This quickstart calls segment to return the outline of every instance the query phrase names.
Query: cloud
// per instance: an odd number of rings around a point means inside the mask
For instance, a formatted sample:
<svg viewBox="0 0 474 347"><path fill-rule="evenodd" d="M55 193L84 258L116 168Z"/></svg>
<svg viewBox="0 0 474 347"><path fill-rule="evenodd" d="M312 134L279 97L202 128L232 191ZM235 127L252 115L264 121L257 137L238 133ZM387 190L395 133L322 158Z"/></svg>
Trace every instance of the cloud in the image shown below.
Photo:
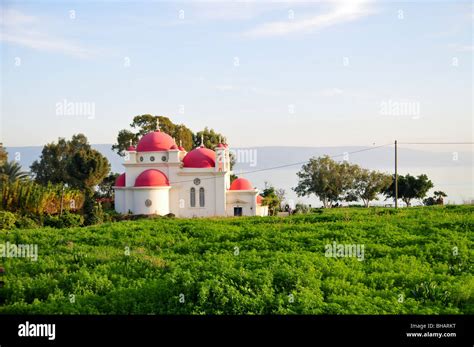
<svg viewBox="0 0 474 347"><path fill-rule="evenodd" d="M63 54L83 59L92 57L94 54L91 50L69 40L56 37L38 30L38 24L46 21L36 17L28 15L13 9L3 9L3 15L0 21L0 41L25 47L36 50Z"/></svg>
<svg viewBox="0 0 474 347"><path fill-rule="evenodd" d="M298 33L307 33L312 32L335 25L356 20L374 13L373 9L370 5L372 1L364 0L345 0L343 1L334 1L331 10L325 13L316 15L305 19L298 20L289 18L289 20L266 23L244 33L244 36L251 37L260 37L281 36Z"/></svg>

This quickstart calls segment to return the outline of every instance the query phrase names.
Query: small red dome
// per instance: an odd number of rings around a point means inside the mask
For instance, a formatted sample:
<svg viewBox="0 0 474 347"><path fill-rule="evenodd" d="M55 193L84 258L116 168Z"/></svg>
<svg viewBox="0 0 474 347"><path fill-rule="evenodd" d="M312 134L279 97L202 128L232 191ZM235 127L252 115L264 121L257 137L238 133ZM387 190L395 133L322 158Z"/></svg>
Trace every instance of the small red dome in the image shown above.
<svg viewBox="0 0 474 347"><path fill-rule="evenodd" d="M125 187L126 182L126 178L125 173L121 173L116 179L115 182L115 186L118 187Z"/></svg>
<svg viewBox="0 0 474 347"><path fill-rule="evenodd" d="M179 149L177 145L176 146L175 144L171 146L170 149L173 150L178 150Z"/></svg>
<svg viewBox="0 0 474 347"><path fill-rule="evenodd" d="M160 131L154 131L143 136L138 143L137 148L137 152L165 151L169 150L173 145L176 145L173 138L167 134Z"/></svg>
<svg viewBox="0 0 474 347"><path fill-rule="evenodd" d="M183 146L179 146L178 149L181 151L186 151L184 147Z"/></svg>
<svg viewBox="0 0 474 347"><path fill-rule="evenodd" d="M183 159L183 166L187 168L208 168L215 167L216 153L208 148L200 147L195 149L194 149L187 154Z"/></svg>
<svg viewBox="0 0 474 347"><path fill-rule="evenodd" d="M226 146L224 144L220 143L217 145L217 148L226 148Z"/></svg>
<svg viewBox="0 0 474 347"><path fill-rule="evenodd" d="M169 186L169 182L167 176L162 172L158 170L154 169L149 169L144 171L136 178L135 183L135 187L156 186Z"/></svg>
<svg viewBox="0 0 474 347"><path fill-rule="evenodd" d="M256 200L257 205L261 205L263 200L263 197L261 195L257 195Z"/></svg>
<svg viewBox="0 0 474 347"><path fill-rule="evenodd" d="M127 151L136 151L136 148L133 146L129 146L127 149Z"/></svg>
<svg viewBox="0 0 474 347"><path fill-rule="evenodd" d="M233 181L230 187L230 190L254 190L250 181L244 178L237 178L237 179Z"/></svg>

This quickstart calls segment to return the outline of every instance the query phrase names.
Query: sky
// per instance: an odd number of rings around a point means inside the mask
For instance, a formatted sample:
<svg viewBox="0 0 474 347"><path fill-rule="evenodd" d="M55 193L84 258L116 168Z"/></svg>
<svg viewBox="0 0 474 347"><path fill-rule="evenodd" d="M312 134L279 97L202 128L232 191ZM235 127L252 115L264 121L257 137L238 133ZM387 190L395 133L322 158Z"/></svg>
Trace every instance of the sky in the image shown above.
<svg viewBox="0 0 474 347"><path fill-rule="evenodd" d="M114 143L119 130L128 127L134 116L145 113L169 116L174 123L184 123L195 132L209 126L224 134L232 146L333 146L386 144L396 139L403 142L436 141L473 141L473 37L474 11L471 1L338 1L304 2L246 1L242 2L166 1L86 1L81 2L41 1L1 2L0 34L1 54L1 107L0 138L5 146L38 146L83 132L91 143Z"/></svg>

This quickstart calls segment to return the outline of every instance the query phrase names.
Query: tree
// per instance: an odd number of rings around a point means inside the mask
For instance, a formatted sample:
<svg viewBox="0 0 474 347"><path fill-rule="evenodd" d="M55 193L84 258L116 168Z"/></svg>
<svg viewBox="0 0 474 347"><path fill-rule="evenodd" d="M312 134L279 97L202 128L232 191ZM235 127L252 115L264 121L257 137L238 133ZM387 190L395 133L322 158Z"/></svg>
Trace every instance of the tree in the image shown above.
<svg viewBox="0 0 474 347"><path fill-rule="evenodd" d="M355 178L353 173L357 171L358 167L345 162L339 163L333 160L328 156L316 158L311 158L307 164L303 165L301 171L297 173L299 179L297 187L293 188L299 197L304 196L316 195L322 202L324 207L328 208L332 207L334 203L343 199L353 187Z"/></svg>
<svg viewBox="0 0 474 347"><path fill-rule="evenodd" d="M428 179L427 175L423 174L416 177L408 174L404 176L402 175L398 176L398 197L409 207L411 204L411 200L416 199L423 199L426 195L429 190L434 186L432 182ZM392 182L390 186L386 189L384 193L387 197L391 198L395 198L395 180L393 175L392 177Z"/></svg>
<svg viewBox="0 0 474 347"><path fill-rule="evenodd" d="M106 177L99 183L97 193L96 191L96 196L100 198L108 198L112 199L114 196L114 191L113 187L117 178L120 175L117 173L111 173Z"/></svg>
<svg viewBox="0 0 474 347"><path fill-rule="evenodd" d="M270 216L271 215L275 215L278 210L279 210L282 200L284 197L284 190L283 193L283 197L278 195L282 193L282 189L276 189L272 186L265 182L265 187L261 195L263 197L262 204L263 205L268 206Z"/></svg>
<svg viewBox="0 0 474 347"><path fill-rule="evenodd" d="M4 147L2 143L0 143L0 165L3 165L7 160L8 162L8 154Z"/></svg>
<svg viewBox="0 0 474 347"><path fill-rule="evenodd" d="M216 132L212 129L205 127L204 130L200 131L193 135L193 139L194 147L199 147L202 143L202 139L204 139L204 146L207 148L213 149L220 143L226 143L226 138L221 134Z"/></svg>
<svg viewBox="0 0 474 347"><path fill-rule="evenodd" d="M13 182L19 180L26 180L29 176L27 172L22 171L22 167L21 166L18 162L14 161L6 161L1 164L0 169L0 176L4 178L6 180L10 182Z"/></svg>
<svg viewBox="0 0 474 347"><path fill-rule="evenodd" d="M71 180L73 186L83 190L85 199L84 205L85 225L91 225L97 223L97 218L94 209L94 187L100 183L106 177L110 170L110 165L107 159L99 152L93 149L89 148L87 149L82 149L73 155L67 165L67 172Z"/></svg>
<svg viewBox="0 0 474 347"><path fill-rule="evenodd" d="M354 182L354 186L349 193L346 198L349 201L362 200L365 206L365 207L369 207L369 203L373 200L378 200L377 195L383 193L390 185L392 181L392 176L382 173L375 171L371 171L367 169L359 168L353 172L355 178Z"/></svg>
<svg viewBox="0 0 474 347"><path fill-rule="evenodd" d="M117 143L112 146L112 150L116 151L121 156L125 156L125 152L130 145L137 145L139 138L148 133L157 130L158 128L165 133L173 137L177 143L182 145L189 152L193 147L193 142L194 136L191 130L182 124L174 124L169 118L162 116L155 116L148 114L141 115L135 116L130 126L134 130L132 131L126 129L120 130L117 139Z"/></svg>
<svg viewBox="0 0 474 347"><path fill-rule="evenodd" d="M72 139L68 142L65 138L60 138L57 143L52 142L44 146L39 161L34 161L30 167L31 172L34 174L36 182L46 186L48 183L57 184L71 184L71 179L68 174L67 169L68 162L74 154L83 149L91 149L87 139L83 134L72 135Z"/></svg>
<svg viewBox="0 0 474 347"><path fill-rule="evenodd" d="M442 191L435 191L432 197L429 197L423 200L424 205L428 206L437 205L443 205L444 203L444 198L447 197L447 194Z"/></svg>

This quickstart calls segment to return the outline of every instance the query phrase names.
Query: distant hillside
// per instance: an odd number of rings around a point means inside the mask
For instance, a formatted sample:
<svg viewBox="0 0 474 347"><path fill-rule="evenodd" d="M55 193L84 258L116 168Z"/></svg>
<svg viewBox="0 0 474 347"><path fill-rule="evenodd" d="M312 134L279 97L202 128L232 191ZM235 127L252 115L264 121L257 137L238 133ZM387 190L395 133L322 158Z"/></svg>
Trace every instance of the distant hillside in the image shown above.
<svg viewBox="0 0 474 347"><path fill-rule="evenodd" d="M238 161L235 167L236 173L241 170L249 171L303 162L312 157L327 154L338 160L343 160L343 154L370 148L361 146L333 147L280 147L273 146L269 147L239 148L234 149ZM420 168L429 167L460 167L465 166L472 167L473 163L472 153L466 152L458 152L458 160L453 160L453 154L449 152L432 152L399 148L399 167L416 167ZM385 147L348 155L348 160L368 168L393 168L394 156L393 148ZM40 157L42 146L32 147L6 147L11 161L19 154L21 164L25 170L29 170L31 163ZM108 158L114 172L123 172L122 158L111 150L111 144L97 144L92 146Z"/></svg>
<svg viewBox="0 0 474 347"><path fill-rule="evenodd" d="M237 148L233 149L237 159L234 171L237 175L242 175L250 180L255 187L263 189L266 181L279 188L285 189L287 198L318 206L320 202L314 196L307 198L298 198L292 189L296 186L298 181L296 173L300 170L302 163L312 157L327 154L333 156L338 160L342 160L345 154L370 148L368 147L278 147ZM458 159L454 161L452 152L432 152L400 148L398 160L400 174L409 173L415 175L426 173L435 185L435 189L443 190L449 195L446 201L459 203L474 200L473 167L473 161L472 154L468 152L457 152ZM394 165L394 153L392 147L384 147L348 155L348 160L367 168L380 170L392 174ZM21 164L25 170L29 170L30 164L40 156L42 147L8 147L10 161L19 156ZM110 144L101 144L92 146L107 157L111 164L113 172L123 172L122 158L112 151ZM382 205L387 202L381 201L374 203ZM285 167L281 167L290 164L297 164Z"/></svg>

